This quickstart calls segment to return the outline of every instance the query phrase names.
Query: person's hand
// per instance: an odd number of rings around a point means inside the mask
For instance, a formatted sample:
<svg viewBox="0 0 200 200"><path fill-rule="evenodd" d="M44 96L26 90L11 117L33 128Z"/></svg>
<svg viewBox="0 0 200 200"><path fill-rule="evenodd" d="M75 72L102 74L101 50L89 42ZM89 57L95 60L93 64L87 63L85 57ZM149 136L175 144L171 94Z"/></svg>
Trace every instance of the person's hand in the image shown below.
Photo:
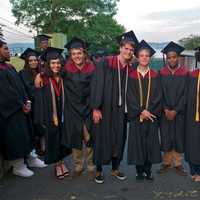
<svg viewBox="0 0 200 200"><path fill-rule="evenodd" d="M167 120L172 121L174 120L177 114L178 113L174 110L170 110L166 109L165 111L165 115L167 119Z"/></svg>
<svg viewBox="0 0 200 200"><path fill-rule="evenodd" d="M147 110L143 110L140 116L142 118L140 119L147 120L151 120L153 123L156 118L156 116L151 113Z"/></svg>
<svg viewBox="0 0 200 200"><path fill-rule="evenodd" d="M93 120L95 124L99 123L102 118L102 114L100 110L94 109L93 112Z"/></svg>
<svg viewBox="0 0 200 200"><path fill-rule="evenodd" d="M38 88L44 87L43 86L43 81L40 73L36 75L34 83L35 83L35 87Z"/></svg>

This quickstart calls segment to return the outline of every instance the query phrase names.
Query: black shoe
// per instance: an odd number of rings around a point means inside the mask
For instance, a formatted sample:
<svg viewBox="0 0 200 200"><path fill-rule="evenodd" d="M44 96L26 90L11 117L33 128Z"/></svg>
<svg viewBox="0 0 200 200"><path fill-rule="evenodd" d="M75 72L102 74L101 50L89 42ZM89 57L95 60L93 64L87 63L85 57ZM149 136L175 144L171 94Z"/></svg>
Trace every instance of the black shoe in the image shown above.
<svg viewBox="0 0 200 200"><path fill-rule="evenodd" d="M148 181L153 182L154 181L154 177L153 177L152 173L147 173L149 174L145 174L145 179Z"/></svg>
<svg viewBox="0 0 200 200"><path fill-rule="evenodd" d="M95 178L95 182L99 184L103 184L104 182L104 178L102 174L102 173L97 171L96 174Z"/></svg>
<svg viewBox="0 0 200 200"><path fill-rule="evenodd" d="M124 180L127 178L124 174L125 173L123 173L118 170L112 170L111 175L117 178L118 179L123 181Z"/></svg>
<svg viewBox="0 0 200 200"><path fill-rule="evenodd" d="M143 174L144 173L139 173L141 174L136 174L136 181L141 182L139 181L144 181L144 177L145 178Z"/></svg>

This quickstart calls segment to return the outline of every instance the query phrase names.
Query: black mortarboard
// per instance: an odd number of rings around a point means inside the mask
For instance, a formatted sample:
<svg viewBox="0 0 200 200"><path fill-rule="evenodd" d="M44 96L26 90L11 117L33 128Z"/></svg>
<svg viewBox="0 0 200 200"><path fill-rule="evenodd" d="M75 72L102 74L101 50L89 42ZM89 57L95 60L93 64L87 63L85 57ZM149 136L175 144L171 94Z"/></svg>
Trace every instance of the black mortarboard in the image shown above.
<svg viewBox="0 0 200 200"><path fill-rule="evenodd" d="M167 44L161 52L165 54L167 54L169 52L176 52L179 56L185 49L185 48L181 46L180 45L175 43L175 42L172 41L168 44Z"/></svg>
<svg viewBox="0 0 200 200"><path fill-rule="evenodd" d="M144 50L142 49L146 49L149 50L150 54L150 58L151 57L157 52L144 40L142 40L138 45L135 51L136 56L138 56L139 51Z"/></svg>
<svg viewBox="0 0 200 200"><path fill-rule="evenodd" d="M47 61L51 61L49 60L60 58L63 51L63 49L56 48L52 47L48 47L42 54L40 58L42 59L40 60Z"/></svg>
<svg viewBox="0 0 200 200"><path fill-rule="evenodd" d="M38 57L40 54L40 53L33 49L29 48L28 48L21 54L20 58L24 60L28 57L30 56L34 56Z"/></svg>
<svg viewBox="0 0 200 200"><path fill-rule="evenodd" d="M64 47L68 49L69 50L75 48L82 48L87 49L89 47L89 43L88 43L85 41L79 38L76 37L72 38L67 44L66 43Z"/></svg>
<svg viewBox="0 0 200 200"><path fill-rule="evenodd" d="M53 37L47 35L41 34L42 35L38 35L36 36L40 42L45 41L47 41Z"/></svg>
<svg viewBox="0 0 200 200"><path fill-rule="evenodd" d="M138 43L139 43L137 38L134 32L133 31L129 31L129 32L124 33L116 38L119 44L123 41L128 41L133 42L137 47Z"/></svg>
<svg viewBox="0 0 200 200"><path fill-rule="evenodd" d="M200 51L200 45L199 47L197 47L193 50Z"/></svg>

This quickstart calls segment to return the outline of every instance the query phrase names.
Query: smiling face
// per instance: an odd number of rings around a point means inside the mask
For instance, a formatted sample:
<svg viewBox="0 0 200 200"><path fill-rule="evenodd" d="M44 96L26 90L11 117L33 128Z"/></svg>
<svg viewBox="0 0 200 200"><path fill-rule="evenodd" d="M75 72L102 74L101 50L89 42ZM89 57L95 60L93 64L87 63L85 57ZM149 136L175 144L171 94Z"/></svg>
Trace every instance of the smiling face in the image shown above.
<svg viewBox="0 0 200 200"><path fill-rule="evenodd" d="M83 48L74 48L70 50L70 56L71 60L76 64L74 65L80 66L84 64L86 57L86 55Z"/></svg>
<svg viewBox="0 0 200 200"><path fill-rule="evenodd" d="M60 59L54 59L50 60L49 66L51 71L52 71L54 75L58 74L61 70L61 63Z"/></svg>
<svg viewBox="0 0 200 200"><path fill-rule="evenodd" d="M36 69L38 66L38 60L36 56L29 56L28 59L28 63L30 68L32 69Z"/></svg>
<svg viewBox="0 0 200 200"><path fill-rule="evenodd" d="M120 55L124 60L129 61L133 58L134 50L133 44L129 43L124 43L126 44L121 45L120 50Z"/></svg>
<svg viewBox="0 0 200 200"><path fill-rule="evenodd" d="M4 61L10 61L10 52L8 47L7 44L2 44L0 47L0 59Z"/></svg>
<svg viewBox="0 0 200 200"><path fill-rule="evenodd" d="M151 59L149 50L145 49L143 49L139 51L138 54L138 61L140 66L148 66L150 62Z"/></svg>
<svg viewBox="0 0 200 200"><path fill-rule="evenodd" d="M174 69L175 68L178 66L178 59L179 57L177 53L175 52L168 52L167 55L167 62L170 68Z"/></svg>
<svg viewBox="0 0 200 200"><path fill-rule="evenodd" d="M40 48L43 50L47 49L49 46L49 41L47 40L42 40L44 41L40 41Z"/></svg>

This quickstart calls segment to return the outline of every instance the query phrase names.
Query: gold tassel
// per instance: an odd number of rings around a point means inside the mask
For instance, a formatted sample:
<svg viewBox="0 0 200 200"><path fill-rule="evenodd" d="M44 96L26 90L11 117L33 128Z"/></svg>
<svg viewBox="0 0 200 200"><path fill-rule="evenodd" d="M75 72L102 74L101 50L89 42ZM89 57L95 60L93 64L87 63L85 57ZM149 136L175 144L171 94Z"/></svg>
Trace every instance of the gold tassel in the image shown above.
<svg viewBox="0 0 200 200"><path fill-rule="evenodd" d="M196 108L195 121L198 122L200 121L199 116L199 93L200 79L200 69L199 71L198 78L197 87L196 102Z"/></svg>
<svg viewBox="0 0 200 200"><path fill-rule="evenodd" d="M54 125L57 126L58 126L58 118L54 116L53 119Z"/></svg>
<svg viewBox="0 0 200 200"><path fill-rule="evenodd" d="M149 105L149 101L151 89L151 77L150 68L148 69L148 73L149 77L148 75L149 80L148 85L148 89L146 102L145 109L147 110ZM139 85L140 99L140 105L141 109L143 105L143 96L142 85L139 72L138 71L137 69L137 73ZM140 122L142 123L144 120L140 115Z"/></svg>

